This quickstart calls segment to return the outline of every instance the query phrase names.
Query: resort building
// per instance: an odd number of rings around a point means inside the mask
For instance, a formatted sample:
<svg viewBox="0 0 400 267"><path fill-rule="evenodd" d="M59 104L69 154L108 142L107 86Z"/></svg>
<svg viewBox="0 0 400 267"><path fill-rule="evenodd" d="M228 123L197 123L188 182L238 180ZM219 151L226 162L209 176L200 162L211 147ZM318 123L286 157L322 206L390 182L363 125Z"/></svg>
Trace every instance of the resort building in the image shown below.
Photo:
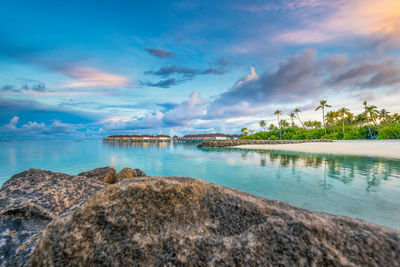
<svg viewBox="0 0 400 267"><path fill-rule="evenodd" d="M104 142L112 142L114 143L119 142L150 142L170 142L171 140L170 136L166 135L159 135L155 136L149 135L113 135L103 139Z"/></svg>
<svg viewBox="0 0 400 267"><path fill-rule="evenodd" d="M230 136L230 140L235 140L240 139L241 135L235 134Z"/></svg>

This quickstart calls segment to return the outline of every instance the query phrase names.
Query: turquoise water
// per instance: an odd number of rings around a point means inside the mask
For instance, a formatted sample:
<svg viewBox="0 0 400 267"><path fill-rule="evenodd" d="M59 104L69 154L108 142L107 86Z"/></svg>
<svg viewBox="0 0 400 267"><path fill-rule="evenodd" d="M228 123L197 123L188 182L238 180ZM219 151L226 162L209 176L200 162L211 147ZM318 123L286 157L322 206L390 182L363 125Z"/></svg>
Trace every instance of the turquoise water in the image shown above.
<svg viewBox="0 0 400 267"><path fill-rule="evenodd" d="M221 185L236 188L256 195L287 202L299 207L336 214L360 218L378 224L400 229L400 161L375 158L272 151L268 152L231 149L200 149L192 145L172 144L128 146L118 146L95 141L91 142L0 142L0 180L1 184L14 174L29 168L37 168L74 174L102 166L114 166L119 170L124 167L140 168L150 175L166 175L195 177Z"/></svg>

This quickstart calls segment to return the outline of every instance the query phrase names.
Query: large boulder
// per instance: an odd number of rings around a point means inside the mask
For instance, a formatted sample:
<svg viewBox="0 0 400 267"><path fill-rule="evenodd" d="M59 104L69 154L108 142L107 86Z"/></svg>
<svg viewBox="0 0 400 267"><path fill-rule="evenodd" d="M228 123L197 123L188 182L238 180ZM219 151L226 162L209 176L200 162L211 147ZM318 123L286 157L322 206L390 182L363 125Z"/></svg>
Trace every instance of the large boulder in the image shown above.
<svg viewBox="0 0 400 267"><path fill-rule="evenodd" d="M41 234L41 230L53 219L70 208L74 208L86 201L97 191L107 186L106 184L95 180L80 176L74 176L66 174L34 169L30 169L13 176L7 181L3 185L0 191L0 260L1 266L21 266L29 264L30 255L34 249L36 241Z"/></svg>
<svg viewBox="0 0 400 267"><path fill-rule="evenodd" d="M112 184L116 182L117 173L115 168L110 166L108 167L104 167L96 168L92 170L78 174L80 176L85 176L85 177L98 180L108 184Z"/></svg>
<svg viewBox="0 0 400 267"><path fill-rule="evenodd" d="M300 266L400 266L400 232L356 219L314 212L294 207L288 204L251 195L237 190L226 188L191 178L161 177L149 177L124 180L119 183L109 186L75 211L65 213L48 225L36 247L31 259L33 264L43 266L155 266L188 265L192 266L221 265L241 265L258 266L263 265Z"/></svg>
<svg viewBox="0 0 400 267"><path fill-rule="evenodd" d="M123 168L117 175L117 179L116 177L117 182L122 180L125 179L129 179L138 177L142 177L147 176L143 171L139 169Z"/></svg>

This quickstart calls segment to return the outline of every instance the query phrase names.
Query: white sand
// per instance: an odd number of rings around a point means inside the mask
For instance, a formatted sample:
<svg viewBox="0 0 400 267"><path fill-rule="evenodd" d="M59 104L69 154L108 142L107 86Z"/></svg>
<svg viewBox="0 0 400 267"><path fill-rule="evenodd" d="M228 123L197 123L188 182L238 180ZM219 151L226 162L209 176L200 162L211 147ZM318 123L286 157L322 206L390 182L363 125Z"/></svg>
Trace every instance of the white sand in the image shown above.
<svg viewBox="0 0 400 267"><path fill-rule="evenodd" d="M396 159L400 159L400 140L347 140L345 141L336 141L329 143L303 143L297 144L257 145L244 145L236 146L236 148L253 149L291 151L315 153L332 154L357 155L375 157L383 157Z"/></svg>

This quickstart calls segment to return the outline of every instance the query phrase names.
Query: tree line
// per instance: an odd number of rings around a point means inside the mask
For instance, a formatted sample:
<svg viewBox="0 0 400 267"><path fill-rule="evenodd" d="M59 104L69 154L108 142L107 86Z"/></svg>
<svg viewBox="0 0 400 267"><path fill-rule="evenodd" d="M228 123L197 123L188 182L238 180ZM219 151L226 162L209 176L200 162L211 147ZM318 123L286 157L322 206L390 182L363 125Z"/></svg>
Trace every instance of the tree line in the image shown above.
<svg viewBox="0 0 400 267"><path fill-rule="evenodd" d="M262 130L256 133L255 130L250 130L246 128L241 129L243 135L241 139L271 139L269 140L280 139L345 139L400 139L400 114L396 113L392 114L385 109L378 110L377 106L369 105L366 100L363 103L363 112L356 114L351 113L349 109L345 107L340 108L337 110L327 110L333 107L327 103L327 100L321 100L315 111L321 110L322 116L322 122L317 120L312 120L302 121L299 114L303 111L297 108L290 113L288 120L283 118L283 114L281 110L276 110L273 114L277 116L277 125L273 124L267 125L265 120L259 121L259 126Z"/></svg>

